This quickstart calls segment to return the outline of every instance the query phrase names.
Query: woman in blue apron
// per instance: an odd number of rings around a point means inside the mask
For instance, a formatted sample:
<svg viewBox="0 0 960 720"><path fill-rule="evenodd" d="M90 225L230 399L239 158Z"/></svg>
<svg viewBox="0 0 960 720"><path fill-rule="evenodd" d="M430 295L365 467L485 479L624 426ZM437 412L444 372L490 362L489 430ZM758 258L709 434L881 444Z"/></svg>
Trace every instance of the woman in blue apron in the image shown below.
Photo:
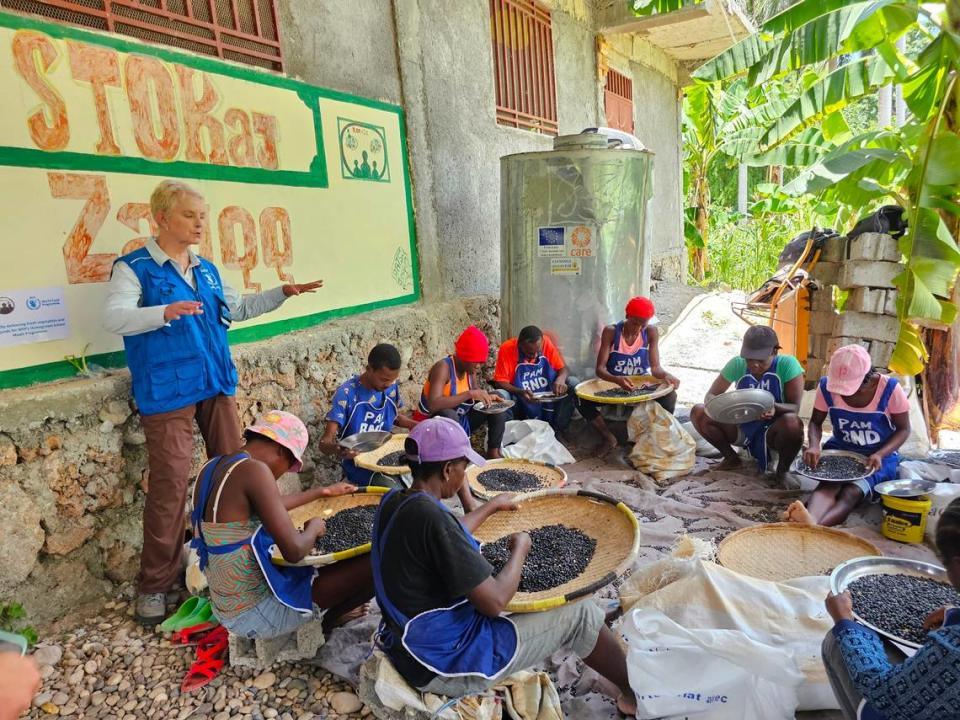
<svg viewBox="0 0 960 720"><path fill-rule="evenodd" d="M353 461L358 452L341 447L338 443L341 439L358 433L372 431L390 431L394 426L411 428L417 425L415 421L399 412L403 405L397 381L402 363L399 351L392 345L384 343L374 347L369 354L364 372L342 384L335 393L327 416L324 434L317 446L323 453L339 457L347 481L359 487L374 485L390 487L399 487L398 477L373 472L357 466Z"/></svg>
<svg viewBox="0 0 960 720"><path fill-rule="evenodd" d="M356 489L347 483L281 496L276 481L284 472L299 472L308 437L304 425L295 415L277 410L267 412L245 432L244 452L212 458L201 470L194 487L191 519L194 535L192 545L198 552L201 570L206 574L214 612L221 624L232 633L248 638L269 638L290 632L323 613L328 630L337 619L366 602L374 594L368 558L364 556L332 564L317 571L310 567L278 566L271 561L271 548L276 545L286 562L297 562L307 555L326 528L320 518L310 520L300 532L293 525L287 511L320 498L350 493Z"/></svg>
<svg viewBox="0 0 960 720"><path fill-rule="evenodd" d="M954 680L960 676L960 608L942 606L921 619L928 633L921 647L909 658L882 638L873 630L856 621L850 592L827 597L826 608L835 624L823 641L822 656L827 675L845 720L943 720L960 717L960 683ZM936 549L952 587L960 591L960 500L954 499L939 518L936 533Z"/></svg>
<svg viewBox="0 0 960 720"><path fill-rule="evenodd" d="M371 558L377 601L384 614L376 641L406 681L415 688L451 697L477 694L499 683L503 678L539 663L563 647L574 651L621 690L619 703L622 710L636 712L628 680L624 653L603 621L603 611L590 599L541 613L501 616L520 583L522 567L530 548L530 536L521 532L510 537L510 559L495 577L471 533L491 514L516 508L510 495L502 494L458 520L440 501L452 497L464 482L467 463L483 464L484 460L473 451L464 430L450 418L431 418L420 423L407 438L405 450L415 479L411 490L392 491L382 500L375 518Z"/></svg>
<svg viewBox="0 0 960 720"><path fill-rule="evenodd" d="M512 411L515 419L533 419L546 421L557 431L564 431L569 424L573 409L573 387L576 381L569 377L562 355L551 340L536 326L523 327L517 337L506 340L498 350L493 383L503 397L514 400L516 404ZM559 399L543 402L535 399L536 393L551 393Z"/></svg>
<svg viewBox="0 0 960 720"><path fill-rule="evenodd" d="M910 435L909 399L895 378L883 375L873 369L871 358L865 349L857 344L837 348L831 357L827 376L821 378L808 431L808 446L803 459L808 466L816 467L820 460L823 421L829 416L834 434L822 448L853 452L867 457L867 467L874 472L867 478L848 483L820 482L805 506L796 501L787 510L787 520L825 525L836 525L843 522L864 497L869 496L877 483L896 478L900 458L898 450Z"/></svg>
<svg viewBox="0 0 960 720"><path fill-rule="evenodd" d="M768 326L752 326L745 334L739 355L729 360L711 386L703 404L696 405L691 412L691 421L698 433L720 451L723 460L715 467L719 470L733 470L743 464L734 446L747 448L761 472L767 472L771 457L771 451L777 451L778 461L774 477L786 485L790 466L802 447L803 435L803 424L797 412L803 395L804 370L794 356L778 354L780 347L776 333ZM772 393L775 403L774 408L766 415L756 420L738 425L718 422L706 414L705 403L727 391L732 384L737 389L762 389Z"/></svg>
<svg viewBox="0 0 960 720"><path fill-rule="evenodd" d="M674 388L673 392L655 401L672 415L677 401L676 389L680 381L661 367L659 357L659 329L650 323L655 319L655 308L653 302L645 297L633 297L625 307L625 320L604 328L600 338L595 371L597 377L614 383L627 391L635 388L629 376L652 375L671 384ZM599 404L578 398L578 407L585 420L592 423L604 439L603 450L617 448L618 441L607 426L601 413Z"/></svg>

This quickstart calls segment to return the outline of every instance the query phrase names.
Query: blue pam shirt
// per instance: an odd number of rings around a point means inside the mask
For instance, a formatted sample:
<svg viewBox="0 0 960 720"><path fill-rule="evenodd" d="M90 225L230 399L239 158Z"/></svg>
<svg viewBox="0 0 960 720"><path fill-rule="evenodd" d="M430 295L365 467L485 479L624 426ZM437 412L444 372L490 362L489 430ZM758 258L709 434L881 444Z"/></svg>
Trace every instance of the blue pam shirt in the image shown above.
<svg viewBox="0 0 960 720"><path fill-rule="evenodd" d="M399 391L399 385L395 383L382 392L365 387L361 382L359 376L354 376L339 387L334 395L332 407L325 420L336 422L340 427L337 435L338 439L361 432L384 430L390 431L403 404ZM351 459L344 459L342 465L347 480L358 487L367 487L372 476L370 471L357 467Z"/></svg>

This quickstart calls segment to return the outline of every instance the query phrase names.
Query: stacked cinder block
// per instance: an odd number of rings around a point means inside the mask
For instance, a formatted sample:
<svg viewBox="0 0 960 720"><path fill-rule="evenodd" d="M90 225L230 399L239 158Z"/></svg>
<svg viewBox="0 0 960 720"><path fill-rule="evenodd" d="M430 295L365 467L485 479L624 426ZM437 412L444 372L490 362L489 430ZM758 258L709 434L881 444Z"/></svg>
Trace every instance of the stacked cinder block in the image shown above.
<svg viewBox="0 0 960 720"><path fill-rule="evenodd" d="M806 379L809 384L821 377L823 367L834 349L843 345L857 343L867 348L876 366L887 367L899 332L896 310L897 291L892 282L902 269L901 256L896 239L884 234L864 233L849 241L844 237L831 238L825 243L820 260L813 270L813 275L823 288L813 292L811 300L810 345ZM833 286L849 292L843 313L835 312L833 300Z"/></svg>
<svg viewBox="0 0 960 720"><path fill-rule="evenodd" d="M293 662L313 658L325 641L322 625L322 621L318 619L305 623L294 632L273 638L252 640L232 634L229 635L229 657L230 665L236 667L251 667L257 670L266 669L275 662Z"/></svg>

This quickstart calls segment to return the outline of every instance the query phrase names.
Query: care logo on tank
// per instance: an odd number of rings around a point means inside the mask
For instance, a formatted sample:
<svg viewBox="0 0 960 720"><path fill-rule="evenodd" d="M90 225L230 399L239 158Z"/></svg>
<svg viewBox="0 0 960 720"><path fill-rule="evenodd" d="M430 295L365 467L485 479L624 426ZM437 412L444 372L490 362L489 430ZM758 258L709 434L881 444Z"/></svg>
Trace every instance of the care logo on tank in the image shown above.
<svg viewBox="0 0 960 720"><path fill-rule="evenodd" d="M570 234L571 246L570 257L592 257L593 253L593 230L586 226L580 225L571 229Z"/></svg>

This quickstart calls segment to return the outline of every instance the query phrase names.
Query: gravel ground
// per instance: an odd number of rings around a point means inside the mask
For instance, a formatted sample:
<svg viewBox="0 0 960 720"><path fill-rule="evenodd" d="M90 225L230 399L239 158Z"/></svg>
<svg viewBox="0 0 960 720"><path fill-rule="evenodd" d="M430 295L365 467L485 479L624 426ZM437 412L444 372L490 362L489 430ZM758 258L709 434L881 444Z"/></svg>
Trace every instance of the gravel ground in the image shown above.
<svg viewBox="0 0 960 720"><path fill-rule="evenodd" d="M126 597L107 603L98 617L76 617L58 624L59 630L45 632L35 653L44 683L26 718L45 720L55 716L67 718L138 720L145 718L184 720L188 718L223 720L232 718L306 720L372 717L349 686L320 669L303 664L276 663L266 672L225 666L218 677L202 689L188 695L180 695L180 682L196 655L193 647L175 646L160 632L142 628L133 619L133 607Z"/></svg>

